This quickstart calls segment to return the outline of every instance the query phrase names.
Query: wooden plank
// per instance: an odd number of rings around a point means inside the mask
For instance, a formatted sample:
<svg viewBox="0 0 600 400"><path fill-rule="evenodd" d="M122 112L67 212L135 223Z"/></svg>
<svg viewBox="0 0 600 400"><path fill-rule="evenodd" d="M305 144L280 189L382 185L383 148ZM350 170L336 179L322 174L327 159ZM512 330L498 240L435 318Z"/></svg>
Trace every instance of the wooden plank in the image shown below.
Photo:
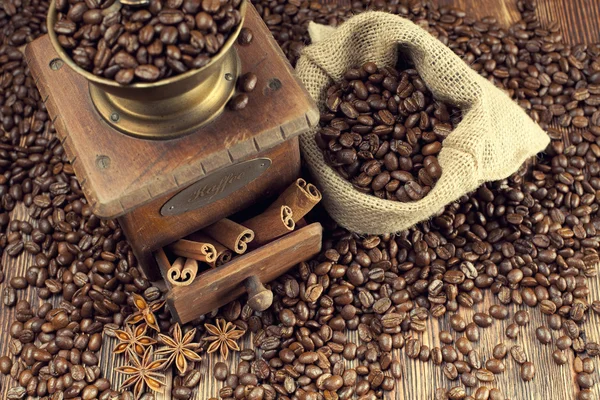
<svg viewBox="0 0 600 400"><path fill-rule="evenodd" d="M468 16L480 19L490 16L496 18L501 25L507 27L521 18L515 1L511 0L488 0L484 1L470 0L439 0L435 2L441 6L457 8L466 12Z"/></svg>
<svg viewBox="0 0 600 400"><path fill-rule="evenodd" d="M65 149L71 160L77 157L74 169L95 212L101 217L114 218L155 199L188 186L206 174L263 151L307 130L319 120L316 106L283 57L278 57L281 51L253 7L249 4L245 25L255 33L251 46L236 46L242 65L242 73L253 72L258 76L258 87L250 94L250 103L244 110L236 111L227 110L212 123L185 137L163 141L142 140L118 132L109 127L96 112L89 95L87 81L73 72L66 65L55 71L49 67L51 61L57 57L48 37L42 37L31 43L26 50L32 72L36 77L43 93L51 93L46 102L49 113L53 118L60 117L63 123L56 126L58 133L65 142ZM285 131L285 139L280 133Z"/></svg>
<svg viewBox="0 0 600 400"><path fill-rule="evenodd" d="M320 251L322 238L322 225L315 223L308 226L234 259L229 263L199 275L191 285L174 287L167 295L167 303L175 318L183 322L187 322L226 304L234 300L245 292L243 281L251 275L256 275L261 282L268 283L301 261L309 259ZM194 304L193 308L188 306Z"/></svg>
<svg viewBox="0 0 600 400"><path fill-rule="evenodd" d="M584 43L591 44L600 42L600 2L597 0L545 0L543 1L538 1L537 15L544 26L548 26L551 22L556 22L558 25L566 43L575 44Z"/></svg>

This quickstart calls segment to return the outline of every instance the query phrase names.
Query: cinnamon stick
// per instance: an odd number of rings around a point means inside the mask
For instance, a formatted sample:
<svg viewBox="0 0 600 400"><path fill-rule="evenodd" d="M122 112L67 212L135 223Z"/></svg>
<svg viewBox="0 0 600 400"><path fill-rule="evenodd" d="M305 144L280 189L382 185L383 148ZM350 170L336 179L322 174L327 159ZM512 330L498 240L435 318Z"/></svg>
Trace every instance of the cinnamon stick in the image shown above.
<svg viewBox="0 0 600 400"><path fill-rule="evenodd" d="M216 261L217 257L217 252L215 248L212 244L192 241L184 239L180 239L167 247L177 256L180 257L191 258L201 262L210 263Z"/></svg>
<svg viewBox="0 0 600 400"><path fill-rule="evenodd" d="M298 178L296 182L297 183L299 187L304 188L306 187L307 183L304 179L300 178Z"/></svg>
<svg viewBox="0 0 600 400"><path fill-rule="evenodd" d="M282 193L269 208L277 208L283 205L287 205L292 209L294 222L297 222L305 216L322 198L320 191L313 185L307 182L303 179L299 178Z"/></svg>
<svg viewBox="0 0 600 400"><path fill-rule="evenodd" d="M203 229L202 232L209 236L237 254L244 254L247 249L248 244L254 239L255 235L252 230L235 222L225 218Z"/></svg>
<svg viewBox="0 0 600 400"><path fill-rule="evenodd" d="M187 239L198 242L209 243L215 247L216 253L216 260L212 262L207 263L210 267L214 268L222 265L230 261L233 255L232 251L222 244L214 239L200 232L196 232L188 236Z"/></svg>
<svg viewBox="0 0 600 400"><path fill-rule="evenodd" d="M167 273L167 278L170 283L174 286L186 286L191 284L194 280L197 274L198 270L198 263L195 259L179 257L175 260L170 268Z"/></svg>
<svg viewBox="0 0 600 400"><path fill-rule="evenodd" d="M257 247L267 243L281 236L294 230L295 226L292 209L285 205L283 205L278 208L270 208L261 214L243 223L243 225L247 227L253 231L255 235L252 245Z"/></svg>

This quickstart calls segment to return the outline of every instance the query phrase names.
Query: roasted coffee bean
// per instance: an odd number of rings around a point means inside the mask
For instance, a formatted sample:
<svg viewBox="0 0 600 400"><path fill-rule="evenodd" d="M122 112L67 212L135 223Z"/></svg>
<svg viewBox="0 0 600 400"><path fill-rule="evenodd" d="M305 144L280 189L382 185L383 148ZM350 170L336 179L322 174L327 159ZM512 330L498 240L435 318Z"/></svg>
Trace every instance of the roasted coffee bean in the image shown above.
<svg viewBox="0 0 600 400"><path fill-rule="evenodd" d="M439 334L439 338L442 343L449 344L453 343L453 339L451 335L448 331L441 331Z"/></svg>
<svg viewBox="0 0 600 400"><path fill-rule="evenodd" d="M462 387L452 387L448 392L448 398L452 400L457 400L464 399L466 396L466 392L464 388Z"/></svg>
<svg viewBox="0 0 600 400"><path fill-rule="evenodd" d="M134 72L134 76L138 78L142 81L149 82L155 81L159 78L160 74L160 69L153 65L145 64L144 65L140 65L135 68Z"/></svg>
<svg viewBox="0 0 600 400"><path fill-rule="evenodd" d="M3 296L3 304L8 307L11 307L15 305L17 300L17 294L15 289L11 287L5 287L2 292Z"/></svg>
<svg viewBox="0 0 600 400"><path fill-rule="evenodd" d="M416 339L409 339L406 343L405 349L407 357L414 359L418 358L421 348L421 343Z"/></svg>
<svg viewBox="0 0 600 400"><path fill-rule="evenodd" d="M481 386L475 391L474 396L474 400L488 400L490 391L488 387L484 386Z"/></svg>
<svg viewBox="0 0 600 400"><path fill-rule="evenodd" d="M26 281L25 277L16 276L16 277L11 278L10 283L11 287L18 290L26 288L28 285L27 281Z"/></svg>
<svg viewBox="0 0 600 400"><path fill-rule="evenodd" d="M503 320L507 318L508 316L508 310L505 306L499 305L492 305L489 310L489 314L494 318L499 320Z"/></svg>
<svg viewBox="0 0 600 400"><path fill-rule="evenodd" d="M476 350L473 350L468 353L467 358L469 364L473 369L477 369L481 368L481 360L479 354Z"/></svg>
<svg viewBox="0 0 600 400"><path fill-rule="evenodd" d="M172 394L173 398L180 400L186 400L190 398L191 397L192 389L187 387L181 386L174 386L172 390Z"/></svg>
<svg viewBox="0 0 600 400"><path fill-rule="evenodd" d="M493 322L492 318L489 314L483 313L476 313L473 317L473 322L477 325L482 328L485 328L491 326Z"/></svg>
<svg viewBox="0 0 600 400"><path fill-rule="evenodd" d="M462 337L456 340L456 349L461 353L466 356L471 350L472 352L473 348L471 343L466 337Z"/></svg>
<svg viewBox="0 0 600 400"><path fill-rule="evenodd" d="M592 391L588 389L583 389L585 390L580 390L577 394L577 400L592 400L594 397L594 395Z"/></svg>
<svg viewBox="0 0 600 400"><path fill-rule="evenodd" d="M494 373L491 371L487 369L478 369L475 373L476 377L482 382L490 382L494 381Z"/></svg>
<svg viewBox="0 0 600 400"><path fill-rule="evenodd" d="M391 366L391 372L392 376L396 379L400 379L402 376L402 368L401 364L399 360L396 359L392 361Z"/></svg>
<svg viewBox="0 0 600 400"><path fill-rule="evenodd" d="M548 344L552 342L552 337L551 332L547 327L541 326L536 329L536 337L539 342L543 344Z"/></svg>
<svg viewBox="0 0 600 400"><path fill-rule="evenodd" d="M218 362L214 365L213 370L214 378L220 381L224 381L227 377L228 373L228 368L226 364L222 362Z"/></svg>
<svg viewBox="0 0 600 400"><path fill-rule="evenodd" d="M524 310L521 310L516 312L513 318L514 323L515 323L519 326L525 326L529 323L530 319L530 316L528 311Z"/></svg>
<svg viewBox="0 0 600 400"><path fill-rule="evenodd" d="M14 386L16 387L12 387L7 391L6 398L9 400L17 400L25 398L26 394L26 390L24 387L20 386Z"/></svg>
<svg viewBox="0 0 600 400"><path fill-rule="evenodd" d="M462 374L462 373L469 372L471 371L469 364L462 360L458 360L454 362L454 364L458 372Z"/></svg>
<svg viewBox="0 0 600 400"><path fill-rule="evenodd" d="M430 356L430 350L428 346L426 345L422 345L420 350L418 358L423 362L427 362L429 360Z"/></svg>
<svg viewBox="0 0 600 400"><path fill-rule="evenodd" d="M535 374L535 367L533 363L529 362L523 362L525 363L521 364L520 371L520 375L522 380L526 382L530 381L534 378Z"/></svg>
<svg viewBox="0 0 600 400"><path fill-rule="evenodd" d="M572 343L572 339L565 335L558 338L556 342L557 347L561 350L565 350L571 347Z"/></svg>
<svg viewBox="0 0 600 400"><path fill-rule="evenodd" d="M563 365L567 363L568 361L566 354L562 351L557 349L557 350L554 351L552 355L554 362L558 365Z"/></svg>
<svg viewBox="0 0 600 400"><path fill-rule="evenodd" d="M500 360L494 359L488 359L486 363L486 368L494 374L499 374L505 371L505 367L504 363Z"/></svg>
<svg viewBox="0 0 600 400"><path fill-rule="evenodd" d="M451 346L447 345L442 347L441 352L442 350L442 357L445 362L450 363L455 362L458 358L458 354L454 348Z"/></svg>
<svg viewBox="0 0 600 400"><path fill-rule="evenodd" d="M468 372L464 372L466 373L461 374L461 382L467 387L473 388L474 387L478 386L478 379L472 374Z"/></svg>
<svg viewBox="0 0 600 400"><path fill-rule="evenodd" d="M447 379L452 380L456 380L458 377L459 373L457 370L456 366L452 363L445 363L443 367L443 372Z"/></svg>
<svg viewBox="0 0 600 400"><path fill-rule="evenodd" d="M551 329L556 331L561 329L562 327L562 318L557 314L553 314L548 317L548 324L550 328Z"/></svg>
<svg viewBox="0 0 600 400"><path fill-rule="evenodd" d="M596 300L591 303L591 308L596 314L600 314L600 300Z"/></svg>
<svg viewBox="0 0 600 400"><path fill-rule="evenodd" d="M475 323L471 323L467 325L465 332L465 334L468 340L472 342L478 342L480 337L480 335L478 327Z"/></svg>
<svg viewBox="0 0 600 400"><path fill-rule="evenodd" d="M496 345L493 350L493 354L492 352L494 358L500 360L504 359L506 356L508 351L507 346L503 343L499 343L501 344Z"/></svg>
<svg viewBox="0 0 600 400"><path fill-rule="evenodd" d="M549 300L542 300L540 303L540 311L545 314L550 315L554 314L556 312L557 308L555 303Z"/></svg>
<svg viewBox="0 0 600 400"><path fill-rule="evenodd" d="M12 361L9 357L5 356L1 356L3 357L0 357L0 373L7 375L9 374L12 367Z"/></svg>
<svg viewBox="0 0 600 400"><path fill-rule="evenodd" d="M515 362L519 363L517 364L522 364L526 362L527 361L527 357L522 347L518 345L514 345L510 350L511 355Z"/></svg>
<svg viewBox="0 0 600 400"><path fill-rule="evenodd" d="M247 92L245 93L251 92L255 89L257 82L257 75L251 72L248 72L240 77L239 80L239 86L242 91Z"/></svg>
<svg viewBox="0 0 600 400"><path fill-rule="evenodd" d="M594 386L594 381L592 375L588 373L584 372L579 372L576 377L576 381L580 388L583 389L589 389Z"/></svg>
<svg viewBox="0 0 600 400"><path fill-rule="evenodd" d="M583 371L590 374L593 374L595 370L595 366L593 360L590 358L584 358L582 361Z"/></svg>
<svg viewBox="0 0 600 400"><path fill-rule="evenodd" d="M518 335L519 331L519 327L517 324L513 323L513 324L508 325L505 330L505 334L508 338L512 339L516 339L516 338Z"/></svg>
<svg viewBox="0 0 600 400"><path fill-rule="evenodd" d="M466 329L466 325L467 325L463 318L460 315L456 314L452 316L451 315L450 322L451 326L454 330L458 332L462 332Z"/></svg>
<svg viewBox="0 0 600 400"><path fill-rule="evenodd" d="M243 27L240 32L238 38L238 43L243 46L247 46L248 45L252 42L253 38L253 33L251 29L246 27Z"/></svg>
<svg viewBox="0 0 600 400"><path fill-rule="evenodd" d="M245 93L239 93L234 96L229 102L229 107L231 110L238 111L244 109L248 105L249 99L248 95Z"/></svg>

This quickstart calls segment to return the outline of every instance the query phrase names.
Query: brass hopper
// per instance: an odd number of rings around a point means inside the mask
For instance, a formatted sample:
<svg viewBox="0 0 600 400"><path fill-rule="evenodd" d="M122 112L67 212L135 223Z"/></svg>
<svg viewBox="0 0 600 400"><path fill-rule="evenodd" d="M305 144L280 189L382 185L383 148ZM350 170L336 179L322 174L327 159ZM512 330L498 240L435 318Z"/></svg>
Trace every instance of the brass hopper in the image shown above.
<svg viewBox="0 0 600 400"><path fill-rule="evenodd" d="M236 82L241 70L240 60L233 44L236 40L243 25L247 6L246 0L240 4L241 22L228 38L218 53L213 56L208 64L201 68L189 70L185 73L150 83L136 83L124 86L113 80L97 76L78 66L60 45L53 28L57 19L56 0L51 1L47 20L49 37L54 49L59 56L72 70L81 75L89 82L90 96L97 111L107 123L117 130L130 135L147 139L166 139L175 138L189 133L211 121L221 113L234 92ZM144 5L148 0L118 0L110 8L126 5Z"/></svg>

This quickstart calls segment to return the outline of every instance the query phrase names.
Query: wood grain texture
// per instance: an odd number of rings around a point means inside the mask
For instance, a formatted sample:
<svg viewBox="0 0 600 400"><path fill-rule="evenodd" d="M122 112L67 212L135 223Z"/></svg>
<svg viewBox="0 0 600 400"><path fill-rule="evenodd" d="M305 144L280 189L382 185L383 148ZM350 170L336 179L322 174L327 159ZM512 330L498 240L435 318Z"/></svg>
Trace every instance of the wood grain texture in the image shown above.
<svg viewBox="0 0 600 400"><path fill-rule="evenodd" d="M505 26L508 26L516 21L520 19L520 14L517 8L516 1L510 0L483 0L479 1L475 0L438 0L433 2L441 6L452 7L466 11L468 15L480 19L487 17L493 17L497 19L499 23Z"/></svg>
<svg viewBox="0 0 600 400"><path fill-rule="evenodd" d="M95 110L90 97L86 80L69 69L66 65L57 70L52 70L49 65L57 56L48 37L41 37L26 47L26 57L51 117L56 119L55 126L84 191L94 210L101 217L112 218L122 215L155 199L183 188L212 172L263 152L307 130L318 122L318 112L315 104L297 78L253 6L249 5L244 25L254 31L252 46L235 46L242 61L242 73L253 72L258 76L258 86L250 96L251 101L245 109L237 111L226 110L212 123L185 137L164 141L143 140L122 134L108 127Z"/></svg>
<svg viewBox="0 0 600 400"><path fill-rule="evenodd" d="M554 364L551 357L552 345L539 347L534 337L534 330L541 325L547 325L547 318L537 310L530 310L532 319L529 325L521 330L516 341L507 340L503 332L508 322L495 321L491 327L481 331L481 341L474 345L484 361L490 356L493 348L501 339L510 344L518 343L522 345L529 358L536 365L537 373L533 381L525 383L520 380L515 363L508 359L506 372L497 378L495 385L501 390L505 397L514 400L575 400L576 390L572 368L572 353L567 365L559 367ZM589 43L600 41L598 24L600 13L600 0L538 0L538 14L545 24L557 20L566 39L571 43L582 41ZM450 387L457 383L446 380L440 368L429 363L406 359L402 352L396 352L403 364L403 378L397 382L397 390L386 395L386 399L409 400L430 400L436 387ZM218 361L226 361L233 372L238 360L238 354L231 354L227 360L222 360L220 355L214 353L210 355L203 354L203 360L198 367L203 376L198 388L194 390L193 400L205 400L211 397L217 397L222 384L213 379L213 364ZM469 14L478 16L493 15L504 21L510 18L496 14L506 9L516 10L515 0L439 0L440 4L462 6ZM101 364L107 376L116 388L123 381L122 377L114 372L114 368L124 364L124 357L112 355L110 351L115 344L115 339L105 337L101 358ZM31 257L25 254L15 259L9 259L5 254L2 263L6 277L4 285L14 276L22 276L32 262ZM437 333L442 329L449 330L449 316L438 320L429 320L427 327L427 333L421 336L423 343L431 347L440 345ZM600 317L592 312L585 326L587 338L600 343ZM6 333L14 317L14 310L1 306L0 330ZM590 299L600 299L600 277L590 279ZM5 399L7 390L16 383L9 377L0 377L0 399ZM11 214L11 218L29 220L25 209L20 204ZM487 292L484 303L476 306L475 311L484 311L496 300ZM19 293L19 298L29 299L33 305L41 303L34 294L29 291ZM9 338L3 334L0 338L0 354L7 354ZM239 344L242 349L251 348L251 335L247 335ZM170 380L164 394L156 396L156 400L170 400ZM594 377L597 383L594 389L595 399L600 399L600 388L597 371ZM474 311L461 310L461 314L469 321ZM350 334L348 340L358 342L356 335ZM519 309L528 307L511 308L511 317ZM561 335L557 332L553 332L553 342ZM595 359L596 370L600 366Z"/></svg>
<svg viewBox="0 0 600 400"><path fill-rule="evenodd" d="M543 24L547 26L550 22L557 22L561 32L566 43L575 44L584 43L588 44L595 43L600 43L600 2L597 0L546 0L538 2L537 14Z"/></svg>

